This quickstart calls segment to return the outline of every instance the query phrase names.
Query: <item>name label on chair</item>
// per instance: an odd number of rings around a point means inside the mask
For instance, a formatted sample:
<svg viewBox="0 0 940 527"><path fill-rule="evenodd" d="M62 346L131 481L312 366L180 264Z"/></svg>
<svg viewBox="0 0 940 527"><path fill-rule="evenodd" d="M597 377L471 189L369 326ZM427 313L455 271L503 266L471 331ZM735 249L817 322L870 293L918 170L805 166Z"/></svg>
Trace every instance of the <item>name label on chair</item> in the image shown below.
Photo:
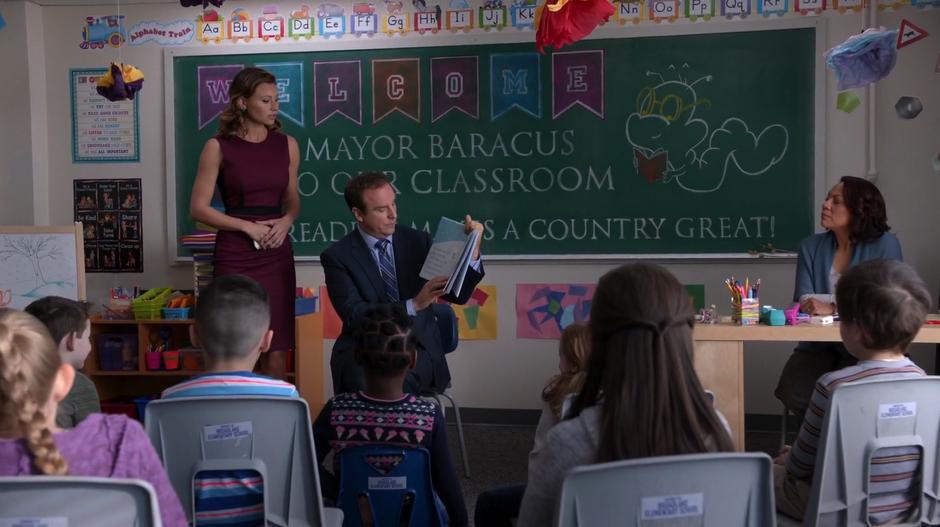
<svg viewBox="0 0 940 527"><path fill-rule="evenodd" d="M0 527L68 527L69 523L67 517L26 517L22 518L0 518Z"/></svg>
<svg viewBox="0 0 940 527"><path fill-rule="evenodd" d="M238 439L252 436L252 423L248 421L244 422L205 426L204 430L205 441L218 441Z"/></svg>
<svg viewBox="0 0 940 527"><path fill-rule="evenodd" d="M884 404L879 405L879 419L891 419L908 418L916 416L916 400L915 402L911 402Z"/></svg>
<svg viewBox="0 0 940 527"><path fill-rule="evenodd" d="M368 490L404 490L407 486L407 477L403 476L401 477L368 477Z"/></svg>
<svg viewBox="0 0 940 527"><path fill-rule="evenodd" d="M642 519L647 520L699 516L704 515L703 506L704 498L703 493L650 497L645 497L641 499L641 507Z"/></svg>

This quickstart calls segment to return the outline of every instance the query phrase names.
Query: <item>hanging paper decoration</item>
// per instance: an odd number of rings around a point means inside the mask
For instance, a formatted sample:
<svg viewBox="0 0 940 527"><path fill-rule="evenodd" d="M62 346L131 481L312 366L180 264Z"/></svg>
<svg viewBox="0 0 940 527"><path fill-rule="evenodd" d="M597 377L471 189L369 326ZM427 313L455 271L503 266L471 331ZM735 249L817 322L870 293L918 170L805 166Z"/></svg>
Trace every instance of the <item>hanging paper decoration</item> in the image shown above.
<svg viewBox="0 0 940 527"><path fill-rule="evenodd" d="M97 92L106 98L110 101L118 101L128 99L134 99L136 93L142 89L144 75L142 71L132 65L111 63L109 71L98 79L97 84Z"/></svg>
<svg viewBox="0 0 940 527"><path fill-rule="evenodd" d="M205 10L210 4L216 7L221 7L225 0L180 0L181 7L191 7L200 6Z"/></svg>
<svg viewBox="0 0 940 527"><path fill-rule="evenodd" d="M544 46L553 46L557 50L580 40L588 35L600 24L607 21L614 13L614 8L608 0L557 0L554 4L547 0L545 4L537 9L536 16L536 47L539 52L544 52Z"/></svg>
<svg viewBox="0 0 940 527"><path fill-rule="evenodd" d="M866 86L883 78L889 74L895 65L897 54L895 44L897 30L888 31L883 28L868 28L862 34L854 35L844 42L829 50L826 54L826 63L829 68L835 70L839 91Z"/></svg>

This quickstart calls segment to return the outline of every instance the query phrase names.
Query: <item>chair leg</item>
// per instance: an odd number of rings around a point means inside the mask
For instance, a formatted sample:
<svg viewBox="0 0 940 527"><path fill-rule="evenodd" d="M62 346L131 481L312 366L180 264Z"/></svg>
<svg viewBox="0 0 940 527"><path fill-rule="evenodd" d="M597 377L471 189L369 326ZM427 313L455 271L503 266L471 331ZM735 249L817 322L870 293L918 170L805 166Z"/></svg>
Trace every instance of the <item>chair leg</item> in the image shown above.
<svg viewBox="0 0 940 527"><path fill-rule="evenodd" d="M465 472L465 476L469 479L470 475L469 465L465 443L461 417L459 407L451 396L445 392L441 392L440 395L448 399L454 411L458 436L458 440Z"/></svg>
<svg viewBox="0 0 940 527"><path fill-rule="evenodd" d="M780 439L779 450L782 450L786 443L787 428L788 424L789 410L785 405L782 413L781 424L781 430Z"/></svg>

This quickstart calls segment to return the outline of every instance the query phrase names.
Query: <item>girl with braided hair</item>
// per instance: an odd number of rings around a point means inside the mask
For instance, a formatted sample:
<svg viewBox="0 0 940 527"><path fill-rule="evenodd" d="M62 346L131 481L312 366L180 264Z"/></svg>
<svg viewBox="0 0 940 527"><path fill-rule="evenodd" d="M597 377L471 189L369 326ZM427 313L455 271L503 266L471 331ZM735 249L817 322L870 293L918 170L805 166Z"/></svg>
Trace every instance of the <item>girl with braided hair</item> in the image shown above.
<svg viewBox="0 0 940 527"><path fill-rule="evenodd" d="M549 526L556 521L562 482L567 471L576 466L645 457L727 451L734 449L729 433L694 371L692 334L693 310L685 290L676 278L660 265L637 263L622 266L607 273L600 279L591 306L592 351L587 364L587 377L566 418L548 432L541 450L530 455L529 475L518 523L518 527Z"/></svg>
<svg viewBox="0 0 940 527"><path fill-rule="evenodd" d="M121 415L92 414L73 429L60 430L55 426L56 406L69 393L74 377L74 368L62 362L56 346L44 325L29 314L11 309L0 309L0 476L53 475L74 475L142 479L148 481L156 491L164 526L187 526L186 520L179 500L173 490L157 455L139 423Z"/></svg>
<svg viewBox="0 0 940 527"><path fill-rule="evenodd" d="M410 316L401 304L379 304L365 311L358 326L353 333L356 345L354 356L357 364L363 369L366 388L362 391L342 393L327 402L314 424L315 447L320 468L329 452L333 452L332 474L321 469L321 485L324 498L335 503L338 497L339 455L344 448L368 444L379 444L399 448L426 448L429 453L433 489L445 507L450 527L464 527L468 525L468 518L459 481L454 470L448 446L444 416L438 406L413 394L406 394L403 389L407 372L415 366L417 355L417 338L413 330Z"/></svg>

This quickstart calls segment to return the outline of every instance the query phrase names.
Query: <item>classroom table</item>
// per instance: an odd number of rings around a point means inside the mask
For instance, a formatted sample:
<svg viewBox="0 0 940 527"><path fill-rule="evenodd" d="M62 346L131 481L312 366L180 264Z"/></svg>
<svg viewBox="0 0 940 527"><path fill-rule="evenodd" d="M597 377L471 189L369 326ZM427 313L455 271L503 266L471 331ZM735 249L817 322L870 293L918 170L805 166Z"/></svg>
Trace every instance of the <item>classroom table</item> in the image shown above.
<svg viewBox="0 0 940 527"><path fill-rule="evenodd" d="M795 326L742 326L730 324L697 324L694 329L693 338L695 342L695 368L705 388L714 392L716 408L726 417L731 427L737 450L744 451L744 345L748 342L793 342L804 341L827 342L841 341L838 325L818 326L803 324ZM940 325L925 325L915 338L914 343L940 343Z"/></svg>

